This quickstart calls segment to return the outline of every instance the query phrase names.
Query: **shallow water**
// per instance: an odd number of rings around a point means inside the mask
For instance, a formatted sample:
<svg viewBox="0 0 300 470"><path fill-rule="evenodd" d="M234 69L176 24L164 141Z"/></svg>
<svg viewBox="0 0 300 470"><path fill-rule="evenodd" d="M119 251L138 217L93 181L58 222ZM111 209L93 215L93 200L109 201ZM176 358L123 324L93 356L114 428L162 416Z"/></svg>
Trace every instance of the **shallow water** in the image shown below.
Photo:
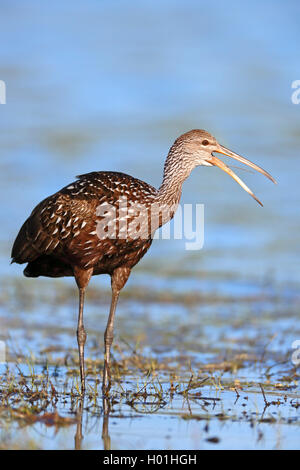
<svg viewBox="0 0 300 470"><path fill-rule="evenodd" d="M122 362L119 347L130 360L135 346L148 365L149 357L157 363L153 380L159 379L166 394L167 407L141 415L125 403L113 407L109 427L112 448L299 448L299 409L283 398L288 392L299 401L297 371L291 361L292 342L299 339L300 275L299 265L300 199L299 119L300 105L291 103L292 82L298 79L299 3L295 1L281 3L253 1L246 6L240 2L152 2L148 5L137 2L78 2L56 1L46 4L31 0L19 6L9 1L2 1L0 24L0 79L7 83L7 105L0 105L1 142L0 175L1 214L0 255L1 296L0 300L1 338L6 341L10 367L14 369L16 360L25 368L28 358L39 368L47 360L52 368L57 361L61 381L65 377L64 358L69 353L71 364L76 364L76 293L71 280L21 279L22 267L9 264L10 249L21 223L39 201L73 180L75 175L97 170L118 170L131 174L156 186L160 184L164 159L172 142L181 133L192 128L204 128L213 133L220 142L267 169L279 181L276 187L260 175L236 170L265 205L262 209L232 180L217 169L197 168L184 184L182 203L205 203L205 242L202 251L185 251L185 240L155 240L149 252L134 271L122 295L117 315L115 357ZM1 446L72 448L78 422L60 426L48 426L42 421L24 426L24 419L10 418L5 413L1 420ZM85 316L88 333L87 356L101 372L103 336L109 303L109 279L93 278L87 300ZM201 386L201 394L221 400L209 404L204 413L201 400L188 405L180 394L168 395L169 375L180 365L178 383L187 384L192 374L220 376L224 391L212 383ZM103 448L101 434L103 416L98 396L96 413L88 410L83 413L84 448ZM131 364L124 376L130 390L143 380L145 369ZM268 406L261 423L265 403L258 383L262 383L283 403ZM63 393L58 382L58 413L71 418L69 398L63 405ZM238 369L227 368L224 360L246 353ZM238 399L231 385L233 380L242 380L243 388ZM222 411L230 418L219 419ZM218 442L206 441L217 436Z"/></svg>
<svg viewBox="0 0 300 470"><path fill-rule="evenodd" d="M292 394L284 401L280 394L271 397L277 402L266 409L261 392L242 394L238 398L234 392L215 391L204 387L203 397L185 399L179 396L160 406L149 400L145 404L143 399L137 404L135 409L125 404L116 404L109 418L108 431L109 447L105 446L108 438L103 436L103 418L100 410L96 411L92 404L84 408L79 425L82 425L83 437L79 443L81 449L186 449L267 449L298 448L298 431L297 422L298 414ZM75 447L75 437L78 427L78 423L68 423L63 427L38 422L34 425L12 426L9 433L2 434L3 442L20 442L33 448L56 449L54 448L71 449ZM71 421L76 415L76 405L71 408L68 401L64 406L57 406L60 416ZM10 433L14 434L12 439Z"/></svg>
<svg viewBox="0 0 300 470"><path fill-rule="evenodd" d="M101 377L103 362L103 337L109 304L109 290L91 286L85 312L85 323L88 333L86 348L87 394L80 413L78 366L75 333L76 315L74 309L76 290L53 280L42 290L35 285L26 293L26 280L16 284L7 280L1 294L0 319L6 338L8 365L2 365L0 415L2 448L75 448L74 438L77 431L76 448L89 449L204 449L208 448L273 449L299 448L299 373L292 361L292 343L300 334L298 319L300 300L281 289L265 289L258 284L237 294L226 293L226 286L213 294L202 293L193 289L180 291L152 286L150 295L147 287L138 283L128 287L119 303L113 352L114 378L107 426L101 395ZM84 437L79 440L80 428Z"/></svg>

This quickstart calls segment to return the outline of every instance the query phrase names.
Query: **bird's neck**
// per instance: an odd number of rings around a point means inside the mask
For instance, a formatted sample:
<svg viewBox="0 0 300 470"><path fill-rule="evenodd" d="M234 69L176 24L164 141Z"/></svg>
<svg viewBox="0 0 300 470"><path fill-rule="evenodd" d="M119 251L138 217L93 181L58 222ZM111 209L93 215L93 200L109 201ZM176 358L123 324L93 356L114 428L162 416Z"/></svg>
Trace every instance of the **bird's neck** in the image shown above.
<svg viewBox="0 0 300 470"><path fill-rule="evenodd" d="M164 204L172 206L179 204L182 192L182 187L183 181L179 180L173 180L172 178L164 177L161 185L158 191L157 202L160 204Z"/></svg>
<svg viewBox="0 0 300 470"><path fill-rule="evenodd" d="M181 195L182 189L182 181L172 181L168 178L164 176L164 178L160 187L158 190L157 195L154 202L151 207L151 230L153 235L157 229L166 223L173 218L176 211L178 207Z"/></svg>
<svg viewBox="0 0 300 470"><path fill-rule="evenodd" d="M172 205L173 204L178 205L181 197L183 183L192 171L192 167L185 163L184 162L182 149L179 145L175 143L171 148L166 159L164 166L163 180L161 185L159 189L157 198L159 202Z"/></svg>
<svg viewBox="0 0 300 470"><path fill-rule="evenodd" d="M163 225L173 218L179 204L182 192L182 187L184 180L188 177L188 173L180 168L177 164L178 161L175 154L170 151L165 163L164 170L163 180L157 194L156 201L155 201L159 208L158 210L162 213L162 217L160 220L159 226Z"/></svg>

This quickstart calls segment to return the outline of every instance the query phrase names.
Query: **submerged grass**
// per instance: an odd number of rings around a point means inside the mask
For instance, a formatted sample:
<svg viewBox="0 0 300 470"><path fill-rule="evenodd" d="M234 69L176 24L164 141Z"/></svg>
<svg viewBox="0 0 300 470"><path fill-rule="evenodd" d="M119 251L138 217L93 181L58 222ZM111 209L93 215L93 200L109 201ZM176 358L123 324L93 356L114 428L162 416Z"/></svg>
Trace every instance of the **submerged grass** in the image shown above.
<svg viewBox="0 0 300 470"><path fill-rule="evenodd" d="M7 346L7 363L1 366L0 389L0 448L73 448L99 448L233 448L294 448L298 445L294 430L299 428L299 369L291 360L291 343L300 333L294 320L299 308L298 297L277 295L275 287L269 295L260 288L250 294L237 298L216 294L205 296L196 292L178 292L155 289L151 293L146 289L131 287L119 303L116 329L117 337L113 347L112 375L113 385L109 400L103 400L101 393L101 377L103 365L103 339L109 298L108 291L90 289L85 314L88 333L86 352L87 393L81 397L75 331L76 315L73 314L75 290L67 284L56 282L42 290L25 286L24 281L8 280L2 286L0 293L0 311L3 327L2 334Z"/></svg>

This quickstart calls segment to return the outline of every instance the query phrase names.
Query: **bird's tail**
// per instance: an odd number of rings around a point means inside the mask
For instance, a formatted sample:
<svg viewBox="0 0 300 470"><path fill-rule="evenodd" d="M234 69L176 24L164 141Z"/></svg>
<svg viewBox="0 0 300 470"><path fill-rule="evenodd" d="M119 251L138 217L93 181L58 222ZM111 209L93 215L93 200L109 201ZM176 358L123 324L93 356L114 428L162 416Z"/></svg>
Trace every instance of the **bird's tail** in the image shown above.
<svg viewBox="0 0 300 470"><path fill-rule="evenodd" d="M24 223L19 232L13 245L11 255L11 259L12 257L11 263L17 262L15 263L21 264L26 262L30 262L37 258L39 255L34 248L30 238L28 235L28 218Z"/></svg>
<svg viewBox="0 0 300 470"><path fill-rule="evenodd" d="M24 275L27 277L37 277L41 276L50 277L59 277L72 276L74 275L73 270L71 266L58 259L46 255L42 255L35 260L31 262L29 262L24 270Z"/></svg>

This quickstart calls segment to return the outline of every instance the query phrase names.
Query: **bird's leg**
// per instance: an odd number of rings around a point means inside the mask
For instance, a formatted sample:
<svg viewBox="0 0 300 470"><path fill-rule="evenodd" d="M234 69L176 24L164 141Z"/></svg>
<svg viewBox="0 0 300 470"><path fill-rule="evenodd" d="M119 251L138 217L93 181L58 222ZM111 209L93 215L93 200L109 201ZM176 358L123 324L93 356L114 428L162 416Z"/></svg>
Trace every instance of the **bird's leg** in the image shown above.
<svg viewBox="0 0 300 470"><path fill-rule="evenodd" d="M77 331L77 337L79 356L80 367L81 387L81 391L83 395L85 391L85 381L84 358L84 347L86 340L86 332L84 328L83 319L83 315L84 299L86 286L87 286L93 272L93 268L85 270L75 267L74 270L74 274L79 290L79 309Z"/></svg>
<svg viewBox="0 0 300 470"><path fill-rule="evenodd" d="M105 349L104 354L103 386L102 387L103 395L108 395L111 386L110 367L110 351L113 340L114 317L120 291L124 286L130 274L130 268L126 267L119 267L113 271L111 278L112 292L112 298L109 316L104 336Z"/></svg>
<svg viewBox="0 0 300 470"><path fill-rule="evenodd" d="M106 395L109 391L111 385L110 370L110 351L113 340L113 335L114 319L115 311L119 295L119 291L112 289L112 298L109 316L104 336L105 349L104 354L104 360L103 383L103 394Z"/></svg>
<svg viewBox="0 0 300 470"><path fill-rule="evenodd" d="M78 318L77 333L77 337L79 356L80 368L81 386L82 394L85 390L85 381L84 360L84 347L86 340L87 335L84 328L83 319L83 312L85 288L79 288L79 311Z"/></svg>

